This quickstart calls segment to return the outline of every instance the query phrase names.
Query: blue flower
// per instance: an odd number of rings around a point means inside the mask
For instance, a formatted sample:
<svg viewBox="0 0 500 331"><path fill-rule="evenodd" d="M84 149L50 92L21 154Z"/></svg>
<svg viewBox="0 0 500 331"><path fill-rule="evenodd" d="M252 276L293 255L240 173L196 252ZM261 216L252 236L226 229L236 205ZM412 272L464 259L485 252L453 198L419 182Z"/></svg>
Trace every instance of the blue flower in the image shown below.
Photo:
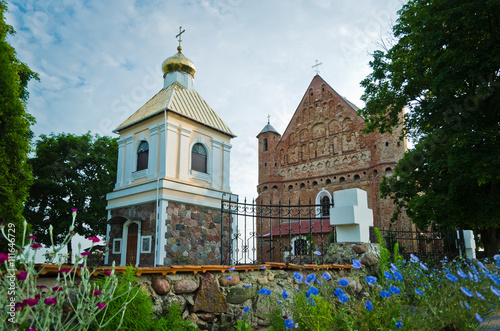
<svg viewBox="0 0 500 331"><path fill-rule="evenodd" d="M299 327L299 323L295 323L295 326L293 326L297 329Z"/></svg>
<svg viewBox="0 0 500 331"><path fill-rule="evenodd" d="M320 294L319 293L319 292L318 288L317 288L313 286L311 287L310 287L309 291L311 291L311 294L316 295Z"/></svg>
<svg viewBox="0 0 500 331"><path fill-rule="evenodd" d="M286 290L287 289L283 290L282 295L283 299L287 299L288 298L288 294Z"/></svg>
<svg viewBox="0 0 500 331"><path fill-rule="evenodd" d="M470 311L470 304L469 306L468 302L464 302L464 304L468 311L469 309Z"/></svg>
<svg viewBox="0 0 500 331"><path fill-rule="evenodd" d="M231 271L234 271L235 269L235 267L232 267L227 270Z"/></svg>
<svg viewBox="0 0 500 331"><path fill-rule="evenodd" d="M422 269L427 271L428 269L426 265L422 262L420 262L420 266Z"/></svg>
<svg viewBox="0 0 500 331"><path fill-rule="evenodd" d="M478 261L477 262L477 263L479 266L480 267L483 269L488 269L486 267L482 262Z"/></svg>
<svg viewBox="0 0 500 331"><path fill-rule="evenodd" d="M344 295L344 293L342 289L341 288L337 288L338 289L335 289L334 293L337 297L338 296Z"/></svg>
<svg viewBox="0 0 500 331"><path fill-rule="evenodd" d="M306 279L308 282L314 282L316 278L316 275L314 274L309 274Z"/></svg>
<svg viewBox="0 0 500 331"><path fill-rule="evenodd" d="M248 289L250 286L251 288L251 284L247 284L243 286Z"/></svg>
<svg viewBox="0 0 500 331"><path fill-rule="evenodd" d="M398 287L394 286L391 286L389 289L389 291L396 295L397 295L401 293L401 291Z"/></svg>
<svg viewBox="0 0 500 331"><path fill-rule="evenodd" d="M393 271L393 272L395 279L399 280L397 281L402 281L403 279L403 278L402 274L396 271Z"/></svg>
<svg viewBox="0 0 500 331"><path fill-rule="evenodd" d="M259 290L259 294L263 295L267 295L267 296L271 294L271 290L264 288L263 288Z"/></svg>
<svg viewBox="0 0 500 331"><path fill-rule="evenodd" d="M415 288L415 291L418 295L423 296L424 294L422 291L417 288Z"/></svg>
<svg viewBox="0 0 500 331"><path fill-rule="evenodd" d="M322 277L326 280L331 280L331 278L329 274L325 272L325 273L322 274Z"/></svg>
<svg viewBox="0 0 500 331"><path fill-rule="evenodd" d="M263 266L259 269L264 270L266 269L266 266Z"/></svg>
<svg viewBox="0 0 500 331"><path fill-rule="evenodd" d="M485 297L480 293L476 291L477 292L475 292L477 297L482 300L485 300Z"/></svg>
<svg viewBox="0 0 500 331"><path fill-rule="evenodd" d="M299 273L294 273L294 275L293 275L296 280L300 283L302 282L303 278L303 276Z"/></svg>
<svg viewBox="0 0 500 331"><path fill-rule="evenodd" d="M285 323L286 328L290 329L291 328L294 326L294 323L292 319L288 318L289 319L286 319L284 323Z"/></svg>
<svg viewBox="0 0 500 331"><path fill-rule="evenodd" d="M398 271L399 270L394 263L391 263L391 270L396 271Z"/></svg>
<svg viewBox="0 0 500 331"><path fill-rule="evenodd" d="M366 301L365 306L365 307L367 311L371 311L373 309L373 305L371 301Z"/></svg>
<svg viewBox="0 0 500 331"><path fill-rule="evenodd" d="M322 255L321 252L316 250L315 252L314 250L314 254L318 256L321 256Z"/></svg>
<svg viewBox="0 0 500 331"><path fill-rule="evenodd" d="M459 280L458 279L455 275L451 274L446 274L446 276L445 277L451 281L455 282Z"/></svg>
<svg viewBox="0 0 500 331"><path fill-rule="evenodd" d="M500 279L497 277L493 275L489 275L489 277L495 284L500 286Z"/></svg>
<svg viewBox="0 0 500 331"><path fill-rule="evenodd" d="M248 312L250 309L251 308L247 306L244 308L244 312Z"/></svg>
<svg viewBox="0 0 500 331"><path fill-rule="evenodd" d="M343 303L344 303L348 302L348 296L344 294L339 296L338 295L339 300Z"/></svg>
<svg viewBox="0 0 500 331"><path fill-rule="evenodd" d="M225 278L227 280L231 280L233 277L234 276L229 276Z"/></svg>
<svg viewBox="0 0 500 331"><path fill-rule="evenodd" d="M392 294L388 291L385 290L380 292L380 296L382 296L384 298L389 298Z"/></svg>
<svg viewBox="0 0 500 331"><path fill-rule="evenodd" d="M371 285L377 282L377 278L373 276L368 276L364 279Z"/></svg>
<svg viewBox="0 0 500 331"><path fill-rule="evenodd" d="M458 276L460 276L460 277L465 279L466 277L467 279L467 274L466 274L460 269L458 269L457 272Z"/></svg>
<svg viewBox="0 0 500 331"><path fill-rule="evenodd" d="M480 323L483 323L483 320L481 316L477 313L475 315L476 320Z"/></svg>
<svg viewBox="0 0 500 331"><path fill-rule="evenodd" d="M404 326L403 325L401 321L399 321L395 323L395 327L398 329L400 329Z"/></svg>
<svg viewBox="0 0 500 331"><path fill-rule="evenodd" d="M465 287L461 287L461 291L466 295L470 297L473 297L474 296L473 292L472 292L466 288Z"/></svg>
<svg viewBox="0 0 500 331"><path fill-rule="evenodd" d="M391 280L389 279L393 279L393 278L392 274L386 271L384 271L384 275L386 279Z"/></svg>
<svg viewBox="0 0 500 331"><path fill-rule="evenodd" d="M410 258L411 262L415 263L420 261L418 257L413 254L410 254Z"/></svg>
<svg viewBox="0 0 500 331"><path fill-rule="evenodd" d="M362 265L359 260L355 259L353 259L352 263L352 267L356 269L361 269Z"/></svg>
<svg viewBox="0 0 500 331"><path fill-rule="evenodd" d="M347 286L349 283L349 281L347 279L343 278L338 281L339 285L343 286Z"/></svg>
<svg viewBox="0 0 500 331"><path fill-rule="evenodd" d="M491 290L495 295L500 296L500 290L493 286L489 287L491 288Z"/></svg>
<svg viewBox="0 0 500 331"><path fill-rule="evenodd" d="M315 306L315 302L313 298L308 298L308 302L311 306Z"/></svg>

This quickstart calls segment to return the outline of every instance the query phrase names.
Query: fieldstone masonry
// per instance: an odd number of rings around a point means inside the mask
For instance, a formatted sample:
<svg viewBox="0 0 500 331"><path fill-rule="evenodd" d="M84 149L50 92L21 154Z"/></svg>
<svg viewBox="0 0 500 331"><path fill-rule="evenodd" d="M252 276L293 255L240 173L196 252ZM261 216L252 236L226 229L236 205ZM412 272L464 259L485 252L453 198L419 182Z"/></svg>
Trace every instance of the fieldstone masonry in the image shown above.
<svg viewBox="0 0 500 331"><path fill-rule="evenodd" d="M227 239L232 225L230 217L224 218L224 235L222 232L221 211L217 209L173 202L170 202L167 208L167 217L166 224L167 230L165 235L166 241L166 254L165 265L181 264L198 265L217 265L221 263L222 233Z"/></svg>

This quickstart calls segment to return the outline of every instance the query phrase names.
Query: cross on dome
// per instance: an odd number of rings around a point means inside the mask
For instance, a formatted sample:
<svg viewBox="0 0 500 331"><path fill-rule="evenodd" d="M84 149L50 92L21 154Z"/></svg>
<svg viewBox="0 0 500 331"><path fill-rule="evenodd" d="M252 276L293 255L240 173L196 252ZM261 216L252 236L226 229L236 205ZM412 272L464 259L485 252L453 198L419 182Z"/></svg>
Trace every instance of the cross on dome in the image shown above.
<svg viewBox="0 0 500 331"><path fill-rule="evenodd" d="M183 32L184 34L185 30L186 29L182 30L182 28L180 25L179 30L179 34L176 35L176 38L178 38L179 44L178 48L176 49L180 52L182 50L181 43L182 41L181 36Z"/></svg>

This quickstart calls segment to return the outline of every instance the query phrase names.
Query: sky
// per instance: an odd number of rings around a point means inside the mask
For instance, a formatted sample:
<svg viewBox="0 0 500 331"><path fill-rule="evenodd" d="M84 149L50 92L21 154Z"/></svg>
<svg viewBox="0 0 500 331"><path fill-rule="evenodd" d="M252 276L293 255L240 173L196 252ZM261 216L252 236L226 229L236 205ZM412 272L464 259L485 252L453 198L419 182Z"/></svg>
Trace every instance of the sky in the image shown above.
<svg viewBox="0 0 500 331"><path fill-rule="evenodd" d="M32 128L35 135L66 132L80 135L87 132L118 137L112 131L163 87L161 64L166 58L175 54L178 43L176 36L181 25L185 32L182 36L183 54L194 62L197 70L193 86L237 136L232 140L231 161L231 192L250 200L257 196L257 135L267 123L269 114L271 124L282 134L315 74L312 66L318 63L319 74L340 94L358 106L363 107L361 82L370 72L369 62L381 39L387 39L404 0L351 1L305 0L246 1L242 0L146 0L142 1L112 0L8 0L7 22L18 32L7 40L17 50L17 57L40 75L40 81L30 81L28 110L38 121Z"/></svg>

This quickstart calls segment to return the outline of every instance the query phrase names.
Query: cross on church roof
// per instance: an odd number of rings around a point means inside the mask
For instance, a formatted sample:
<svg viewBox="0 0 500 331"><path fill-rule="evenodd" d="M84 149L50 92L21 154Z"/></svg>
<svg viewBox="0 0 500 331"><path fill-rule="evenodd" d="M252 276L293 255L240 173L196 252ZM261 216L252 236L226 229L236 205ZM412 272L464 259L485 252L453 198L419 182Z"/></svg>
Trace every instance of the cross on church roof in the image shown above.
<svg viewBox="0 0 500 331"><path fill-rule="evenodd" d="M182 30L182 28L180 25L179 30L179 34L176 35L176 38L178 38L179 44L178 48L177 48L179 52L182 50L181 43L182 41L181 36L183 32L184 34L185 30L186 29Z"/></svg>
<svg viewBox="0 0 500 331"><path fill-rule="evenodd" d="M319 62L317 59L315 62L316 64L312 66L312 67L316 73L317 76L319 73L319 69L316 67L320 67L318 66L322 65L322 62Z"/></svg>
<svg viewBox="0 0 500 331"><path fill-rule="evenodd" d="M267 119L268 117L268 124L270 124L270 117L271 117L268 113Z"/></svg>

